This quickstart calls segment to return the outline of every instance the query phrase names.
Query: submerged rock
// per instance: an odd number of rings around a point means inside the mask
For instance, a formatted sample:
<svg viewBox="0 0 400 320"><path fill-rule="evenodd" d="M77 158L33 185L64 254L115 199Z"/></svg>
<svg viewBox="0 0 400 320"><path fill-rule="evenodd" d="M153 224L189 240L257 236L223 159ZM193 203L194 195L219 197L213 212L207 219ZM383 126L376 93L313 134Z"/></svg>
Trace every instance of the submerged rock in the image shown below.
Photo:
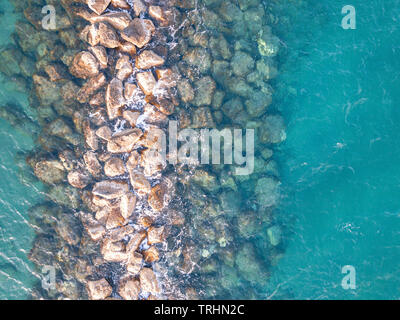
<svg viewBox="0 0 400 320"><path fill-rule="evenodd" d="M119 286L118 292L120 296L126 300L137 300L139 296L140 290L140 282L134 278L132 277L128 277L126 278L121 280Z"/></svg>
<svg viewBox="0 0 400 320"><path fill-rule="evenodd" d="M268 207L275 206L278 202L280 196L279 189L280 182L273 178L267 177L263 177L258 180L256 184L255 191L256 196L258 203L261 207Z"/></svg>
<svg viewBox="0 0 400 320"><path fill-rule="evenodd" d="M53 160L44 160L36 163L33 169L36 176L42 181L46 183L51 184L62 182L65 178L65 170L63 166L59 161Z"/></svg>
<svg viewBox="0 0 400 320"><path fill-rule="evenodd" d="M145 292L157 295L161 292L157 279L152 269L148 268L144 268L140 271L139 275L140 279L140 283L142 291Z"/></svg>
<svg viewBox="0 0 400 320"><path fill-rule="evenodd" d="M70 73L76 77L86 79L95 76L99 73L99 65L97 60L90 52L86 51L82 51L75 56L72 62L70 69Z"/></svg>
<svg viewBox="0 0 400 320"><path fill-rule="evenodd" d="M129 191L129 187L127 183L122 181L108 180L104 180L106 181L97 182L94 186L93 191L92 189L93 194L109 200L119 198L124 194L125 194Z"/></svg>
<svg viewBox="0 0 400 320"><path fill-rule="evenodd" d="M139 56L137 57L136 62L136 67L140 69L147 69L160 66L164 64L164 59L155 53L151 50L146 50L142 52L141 52Z"/></svg>
<svg viewBox="0 0 400 320"><path fill-rule="evenodd" d="M89 297L92 300L101 300L111 295L112 291L112 287L110 285L106 280L106 279L102 278L102 279L95 281L88 281L86 286Z"/></svg>

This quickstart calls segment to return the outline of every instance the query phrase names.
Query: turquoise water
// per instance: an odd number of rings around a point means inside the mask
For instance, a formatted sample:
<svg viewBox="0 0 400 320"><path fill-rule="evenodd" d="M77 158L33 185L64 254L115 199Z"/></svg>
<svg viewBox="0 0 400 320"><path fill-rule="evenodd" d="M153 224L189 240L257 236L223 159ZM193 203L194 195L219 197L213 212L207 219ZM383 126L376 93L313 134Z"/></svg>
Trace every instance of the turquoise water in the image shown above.
<svg viewBox="0 0 400 320"><path fill-rule="evenodd" d="M23 131L13 127L4 120L0 118L0 143L1 147L0 158L0 286L0 299L26 299L36 279L34 265L27 258L34 237L34 233L28 219L28 209L42 197L40 185L36 183L32 183L27 171L23 154L34 147L33 137ZM21 107L29 114L27 94L18 92L14 84L7 79L0 76L0 109L6 104L12 103ZM1 17L0 22L0 46L7 45L10 41L10 35L14 28L16 17L10 4L5 1L1 1L0 6Z"/></svg>
<svg viewBox="0 0 400 320"><path fill-rule="evenodd" d="M400 199L399 195L400 185L400 76L400 0L340 1L298 1L280 1L273 10L281 19L275 30L287 47L281 58L281 75L277 80L276 106L284 115L287 125L287 141L280 146L279 157L284 188L279 217L287 230L285 254L273 271L269 291L270 299L398 299L400 295ZM343 30L340 25L342 17L341 8L349 3L356 8L357 30ZM353 265L356 271L356 290L344 290L341 286L342 275L341 270L344 265Z"/></svg>
<svg viewBox="0 0 400 320"><path fill-rule="evenodd" d="M274 106L284 116L287 126L287 140L277 148L276 156L279 161L282 184L282 199L278 217L285 230L285 254L272 271L270 284L265 291L265 298L280 299L398 299L400 295L400 275L398 267L400 260L400 167L398 160L400 153L400 73L400 0L338 1L317 0L303 1L279 0L271 3L272 11L280 20L272 27L283 43L280 59L280 76L272 83L276 90ZM24 161L20 153L34 148L32 137L0 120L0 244L0 299L26 299L36 279L33 264L26 259L35 233L28 220L29 207L43 199L41 184L32 182L24 169ZM17 91L12 83L0 77L0 107L11 102L18 104L29 114L27 96ZM4 0L0 4L0 45L8 44L16 18L10 5ZM357 30L344 30L340 27L342 6L352 4L357 12ZM342 275L341 270L344 265L353 265L356 271L356 290L344 290L341 286Z"/></svg>

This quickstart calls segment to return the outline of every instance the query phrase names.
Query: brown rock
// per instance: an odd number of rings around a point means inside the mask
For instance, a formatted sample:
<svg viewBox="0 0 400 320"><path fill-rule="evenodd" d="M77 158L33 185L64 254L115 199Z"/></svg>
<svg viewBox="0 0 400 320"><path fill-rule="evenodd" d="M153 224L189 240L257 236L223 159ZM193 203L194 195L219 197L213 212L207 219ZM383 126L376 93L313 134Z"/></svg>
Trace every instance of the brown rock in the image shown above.
<svg viewBox="0 0 400 320"><path fill-rule="evenodd" d="M116 77L122 81L127 79L133 72L133 67L131 62L130 61L128 56L126 55L124 55L118 59L116 64L116 68L117 72Z"/></svg>
<svg viewBox="0 0 400 320"><path fill-rule="evenodd" d="M92 191L93 194L110 200L114 199L119 198L124 194L125 194L129 191L129 187L127 183L122 181L108 180L104 181L98 182L94 185L94 187Z"/></svg>
<svg viewBox="0 0 400 320"><path fill-rule="evenodd" d="M123 86L122 81L116 78L112 79L107 88L106 93L106 97L107 113L110 120L114 119L120 115L120 110L124 104L125 100L123 96Z"/></svg>
<svg viewBox="0 0 400 320"><path fill-rule="evenodd" d="M103 46L92 46L94 47L89 47L89 51L96 57L99 63L100 69L104 69L107 68L108 60L108 56L106 50Z"/></svg>
<svg viewBox="0 0 400 320"><path fill-rule="evenodd" d="M111 159L107 160L104 166L104 171L105 175L111 177L115 177L121 175L123 175L126 171L124 163L122 159L118 158L109 158Z"/></svg>
<svg viewBox="0 0 400 320"><path fill-rule="evenodd" d="M124 91L124 96L126 100L130 100L134 97L138 90L136 85L128 82L125 82Z"/></svg>
<svg viewBox="0 0 400 320"><path fill-rule="evenodd" d="M83 52L78 53L74 58L70 68L70 73L76 77L86 79L94 76L98 74L99 70L99 65L97 60L90 52L86 51L81 51Z"/></svg>
<svg viewBox="0 0 400 320"><path fill-rule="evenodd" d="M187 103L193 100L194 98L194 91L188 79L183 79L182 80L178 82L177 88L181 98L182 102Z"/></svg>
<svg viewBox="0 0 400 320"><path fill-rule="evenodd" d="M164 64L165 60L151 50L146 50L142 52L141 52L136 61L136 67L140 69L148 69L154 67L160 66Z"/></svg>
<svg viewBox="0 0 400 320"><path fill-rule="evenodd" d="M127 12L111 12L98 16L92 16L87 19L90 21L93 25L93 23L104 22L109 24L116 29L120 31L121 31L128 27L130 22L132 21L131 17L130 16Z"/></svg>
<svg viewBox="0 0 400 320"><path fill-rule="evenodd" d="M136 150L131 152L126 163L126 167L130 173L136 167L140 158L140 157L139 153Z"/></svg>
<svg viewBox="0 0 400 320"><path fill-rule="evenodd" d="M144 106L144 115L147 123L154 124L160 124L165 123L168 119L168 117L157 109L157 108L152 105L148 103Z"/></svg>
<svg viewBox="0 0 400 320"><path fill-rule="evenodd" d="M59 101L61 97L61 94L60 89L57 84L53 83L44 77L35 74L34 76L33 74L33 81L36 94L39 100L41 105L46 106L52 105L54 103Z"/></svg>
<svg viewBox="0 0 400 320"><path fill-rule="evenodd" d="M143 252L144 258L146 263L152 263L159 260L159 254L158 249L154 246L151 247Z"/></svg>
<svg viewBox="0 0 400 320"><path fill-rule="evenodd" d="M103 46L107 48L115 48L119 47L120 44L117 33L115 31L110 25L101 22L98 25L99 43Z"/></svg>
<svg viewBox="0 0 400 320"><path fill-rule="evenodd" d="M87 0L86 2L89 8L97 14L99 15L105 11L109 5L111 1L112 0Z"/></svg>
<svg viewBox="0 0 400 320"><path fill-rule="evenodd" d="M145 13L147 9L147 8L143 1L141 0L132 0L133 8L136 16L140 16L141 13Z"/></svg>
<svg viewBox="0 0 400 320"><path fill-rule="evenodd" d="M111 0L111 2L112 6L113 6L117 8L128 10L131 8L129 4L128 4L126 0Z"/></svg>
<svg viewBox="0 0 400 320"><path fill-rule="evenodd" d="M149 96L149 100L147 96L146 98L146 102L148 102L152 104L158 108L161 112L167 115L171 115L174 111L174 107L175 109L173 102L168 99L161 97L156 98L153 96Z"/></svg>
<svg viewBox="0 0 400 320"><path fill-rule="evenodd" d="M89 103L89 105L92 107L97 107L105 105L105 95L104 91L101 91L96 93L90 98ZM103 116L103 109L100 109L99 115L101 115L100 119L101 119L103 123L105 122Z"/></svg>
<svg viewBox="0 0 400 320"><path fill-rule="evenodd" d="M89 235L90 237L93 241L97 241L101 239L104 235L106 231L103 225L93 218L91 214L81 212L80 217L81 215L81 220L84 226L86 231Z"/></svg>
<svg viewBox="0 0 400 320"><path fill-rule="evenodd" d="M120 52L129 54L132 57L136 55L136 49L135 45L129 42L122 42L118 48L118 49Z"/></svg>
<svg viewBox="0 0 400 320"><path fill-rule="evenodd" d="M137 119L139 118L140 114L140 112L139 111L135 111L125 110L122 115L125 120L128 121L131 126L134 127L136 126Z"/></svg>
<svg viewBox="0 0 400 320"><path fill-rule="evenodd" d="M120 282L118 292L121 297L126 300L138 300L139 295L140 291L140 285L139 281L131 277L127 277L129 278L122 279Z"/></svg>
<svg viewBox="0 0 400 320"><path fill-rule="evenodd" d="M78 37L84 41L88 42L91 46L95 46L99 44L100 40L99 32L98 28L99 29L97 24L90 24L92 25L87 25L81 32Z"/></svg>
<svg viewBox="0 0 400 320"><path fill-rule="evenodd" d="M128 256L125 250L125 246L123 242L121 241L114 241L113 239L107 238L102 242L101 247L100 249L103 256L104 260L111 262L122 262L127 260Z"/></svg>
<svg viewBox="0 0 400 320"><path fill-rule="evenodd" d="M109 296L112 292L112 288L106 280L106 279L102 278L102 279L95 281L88 281L86 285L87 290L89 297L89 299L94 300L99 300L104 299Z"/></svg>
<svg viewBox="0 0 400 320"><path fill-rule="evenodd" d="M155 227L150 227L147 232L148 244L151 245L164 242L165 238L164 226L162 226L157 228Z"/></svg>
<svg viewBox="0 0 400 320"><path fill-rule="evenodd" d="M127 193L122 196L120 200L120 207L121 215L126 219L128 219L133 213L135 209L136 205L136 196L132 193Z"/></svg>
<svg viewBox="0 0 400 320"><path fill-rule="evenodd" d="M148 198L148 202L151 207L156 211L161 211L165 206L166 201L164 199L166 195L166 190L165 186L160 183L152 188Z"/></svg>
<svg viewBox="0 0 400 320"><path fill-rule="evenodd" d="M132 253L138 249L140 245L146 237L146 232L144 231L141 231L134 233L130 240L129 241L126 248L126 251Z"/></svg>
<svg viewBox="0 0 400 320"><path fill-rule="evenodd" d="M130 181L133 188L134 188L138 195L142 196L147 194L151 191L151 187L150 183L141 172L135 171L131 171L130 174Z"/></svg>
<svg viewBox="0 0 400 320"><path fill-rule="evenodd" d="M132 129L128 129L120 132L112 137L111 141L108 142L107 146L107 150L111 153L124 153L131 152L138 141L142 135L142 131L138 128L134 128Z"/></svg>
<svg viewBox="0 0 400 320"><path fill-rule="evenodd" d="M128 222L128 220L124 219L124 218L121 214L120 208L117 206L113 207L112 207L107 217L106 222L106 229L112 229L126 225Z"/></svg>
<svg viewBox="0 0 400 320"><path fill-rule="evenodd" d="M101 172L102 167L101 166L97 158L95 153L91 151L89 151L85 153L83 157L86 165L86 169L94 176L98 176Z"/></svg>
<svg viewBox="0 0 400 320"><path fill-rule="evenodd" d="M146 96L148 95L152 95L154 89L156 85L156 81L151 71L146 72L138 73L136 75L136 79L140 88Z"/></svg>
<svg viewBox="0 0 400 320"><path fill-rule="evenodd" d="M83 103L87 102L91 95L106 84L106 79L103 73L99 73L98 75L91 78L87 81L79 91L78 94L77 98L79 102Z"/></svg>
<svg viewBox="0 0 400 320"><path fill-rule="evenodd" d="M145 228L146 228L150 227L153 223L154 222L153 219L148 216L142 216L137 220L138 224L139 224Z"/></svg>
<svg viewBox="0 0 400 320"><path fill-rule="evenodd" d="M143 173L147 176L152 176L162 171L166 166L166 162L165 155L158 151L161 150L152 148L153 149L148 149L143 151L142 154L140 164L144 169Z"/></svg>
<svg viewBox="0 0 400 320"><path fill-rule="evenodd" d="M84 121L83 126L83 131L85 139L86 144L93 150L97 150L99 146L98 145L98 139L96 135L94 130L91 127L89 121Z"/></svg>
<svg viewBox="0 0 400 320"><path fill-rule="evenodd" d="M111 129L107 126L105 125L96 130L96 135L100 138L107 141L110 141L112 137L112 133Z"/></svg>
<svg viewBox="0 0 400 320"><path fill-rule="evenodd" d="M161 23L165 23L166 21L165 16L164 18L164 13L161 7L159 6L155 6L151 5L149 8L149 13L150 17L151 17Z"/></svg>
<svg viewBox="0 0 400 320"><path fill-rule="evenodd" d="M68 181L73 187L81 189L85 188L90 182L90 177L87 175L79 171L70 171L67 177Z"/></svg>
<svg viewBox="0 0 400 320"><path fill-rule="evenodd" d="M152 269L148 268L144 268L140 271L139 275L140 279L140 283L142 291L151 293L156 295L160 293L161 290L160 290L157 279Z"/></svg>
<svg viewBox="0 0 400 320"><path fill-rule="evenodd" d="M140 253L133 251L132 252L128 259L127 267L127 271L132 274L135 275L139 273L142 267L143 257Z"/></svg>
<svg viewBox="0 0 400 320"><path fill-rule="evenodd" d="M151 37L155 30L154 24L151 20L135 18L129 25L129 26L122 31L121 36L123 39L132 43L137 47L141 48L147 44L151 39Z"/></svg>
<svg viewBox="0 0 400 320"><path fill-rule="evenodd" d="M58 161L52 160L44 160L36 163L34 167L34 174L42 181L49 184L58 183L64 180L65 176L65 173L63 165Z"/></svg>

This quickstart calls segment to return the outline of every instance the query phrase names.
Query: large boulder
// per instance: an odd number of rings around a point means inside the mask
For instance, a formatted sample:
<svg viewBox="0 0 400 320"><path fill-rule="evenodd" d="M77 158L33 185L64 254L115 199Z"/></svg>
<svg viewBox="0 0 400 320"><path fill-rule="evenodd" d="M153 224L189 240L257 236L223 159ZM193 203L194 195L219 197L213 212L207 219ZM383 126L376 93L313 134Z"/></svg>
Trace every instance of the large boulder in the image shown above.
<svg viewBox="0 0 400 320"><path fill-rule="evenodd" d="M256 196L258 203L261 207L268 207L275 206L278 202L280 196L279 189L280 182L273 178L267 177L263 177L258 180L256 184L255 191Z"/></svg>

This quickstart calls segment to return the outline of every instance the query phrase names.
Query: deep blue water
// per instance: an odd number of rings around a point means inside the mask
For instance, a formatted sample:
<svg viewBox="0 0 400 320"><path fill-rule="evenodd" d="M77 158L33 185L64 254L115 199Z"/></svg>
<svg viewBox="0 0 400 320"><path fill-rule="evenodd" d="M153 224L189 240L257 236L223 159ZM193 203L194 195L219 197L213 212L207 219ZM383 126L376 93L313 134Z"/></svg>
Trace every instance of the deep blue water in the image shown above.
<svg viewBox="0 0 400 320"><path fill-rule="evenodd" d="M277 89L275 105L284 115L287 125L287 141L280 146L278 154L284 188L279 217L287 229L285 254L273 271L269 291L274 298L317 299L398 299L400 295L400 271L398 267L400 260L400 93L400 0L340 1L317 1L311 0L292 5L292 1L280 1L275 10L282 20L288 19L289 23L281 22L275 29L287 47L281 58L281 74L276 83ZM348 4L355 6L357 23L356 31L341 29L341 8ZM353 265L356 271L356 290L344 290L341 285L343 265Z"/></svg>

